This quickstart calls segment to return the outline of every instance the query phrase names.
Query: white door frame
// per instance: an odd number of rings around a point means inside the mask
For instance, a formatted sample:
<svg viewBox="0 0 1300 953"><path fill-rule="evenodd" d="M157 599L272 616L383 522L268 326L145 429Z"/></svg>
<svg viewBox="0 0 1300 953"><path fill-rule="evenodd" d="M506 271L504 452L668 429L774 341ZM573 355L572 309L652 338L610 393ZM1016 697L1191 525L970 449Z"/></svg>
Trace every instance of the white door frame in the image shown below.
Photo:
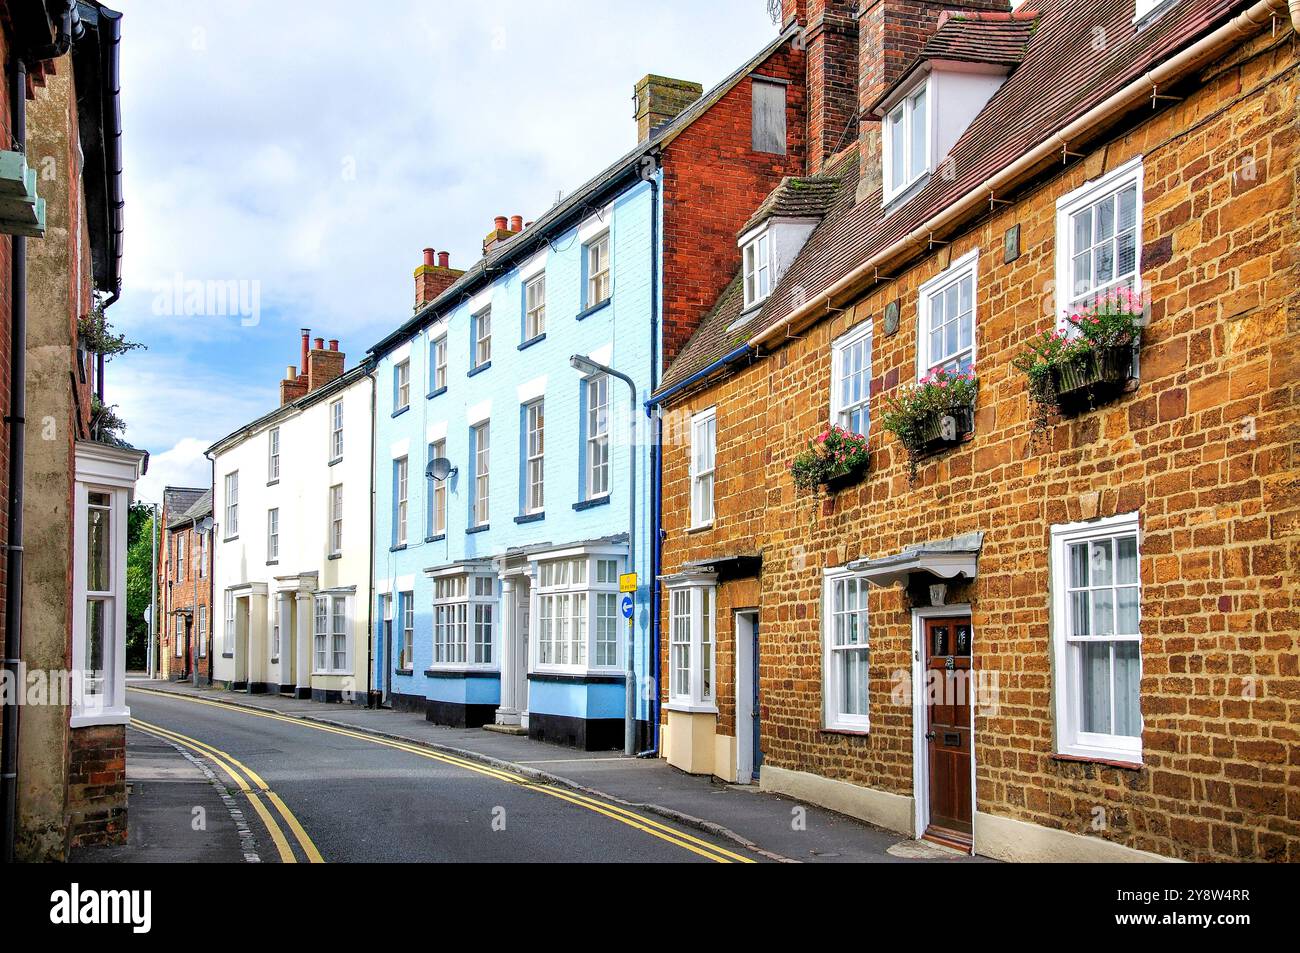
<svg viewBox="0 0 1300 953"><path fill-rule="evenodd" d="M914 839L921 839L929 823L929 785L925 730L924 640L924 621L930 619L971 616L972 620L971 667L966 690L970 707L971 741L971 758L972 846L976 800L975 775L975 722L973 681L975 677L975 650L977 634L974 629L972 609L969 603L912 609L912 613L913 779L914 803Z"/></svg>
<svg viewBox="0 0 1300 953"><path fill-rule="evenodd" d="M745 609L735 611L734 631L735 635L735 725L737 758L736 769L736 784L752 784L754 755L753 746L753 702L755 691L753 680L755 631L759 618L759 609Z"/></svg>

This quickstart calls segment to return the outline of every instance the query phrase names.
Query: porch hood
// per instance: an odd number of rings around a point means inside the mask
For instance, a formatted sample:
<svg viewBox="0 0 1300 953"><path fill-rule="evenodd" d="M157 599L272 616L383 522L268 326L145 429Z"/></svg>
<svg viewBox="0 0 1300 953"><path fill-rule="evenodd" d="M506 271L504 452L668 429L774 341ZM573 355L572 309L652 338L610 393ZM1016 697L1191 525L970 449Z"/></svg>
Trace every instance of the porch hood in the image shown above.
<svg viewBox="0 0 1300 953"><path fill-rule="evenodd" d="M977 563L984 536L982 530L947 539L912 545L893 555L851 562L848 568L877 586L886 587L901 583L905 585L911 573L928 572L940 578L950 579L959 576L972 579L976 576Z"/></svg>

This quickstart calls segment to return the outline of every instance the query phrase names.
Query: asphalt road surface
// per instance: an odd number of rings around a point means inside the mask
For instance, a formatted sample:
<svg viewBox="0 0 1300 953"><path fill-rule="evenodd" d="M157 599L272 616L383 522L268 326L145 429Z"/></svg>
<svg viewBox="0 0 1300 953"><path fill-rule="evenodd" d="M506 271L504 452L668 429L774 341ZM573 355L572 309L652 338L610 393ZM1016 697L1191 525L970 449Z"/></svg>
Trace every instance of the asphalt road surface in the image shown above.
<svg viewBox="0 0 1300 953"><path fill-rule="evenodd" d="M260 714L216 704L131 691L133 730L128 732L128 758L174 756L178 763L202 762L230 792L224 808L246 822L264 862L747 862L761 859L731 843L610 802L412 745L272 714ZM169 837L186 838L192 806L180 799L170 809L178 814ZM234 844L224 859L245 854Z"/></svg>

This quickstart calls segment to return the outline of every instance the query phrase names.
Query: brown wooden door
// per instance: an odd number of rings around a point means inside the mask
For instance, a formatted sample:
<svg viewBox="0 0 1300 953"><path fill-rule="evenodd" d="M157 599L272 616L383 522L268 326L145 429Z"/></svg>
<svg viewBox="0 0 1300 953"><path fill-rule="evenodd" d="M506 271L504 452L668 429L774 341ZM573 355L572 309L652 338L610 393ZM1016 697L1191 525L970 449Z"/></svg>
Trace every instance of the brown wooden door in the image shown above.
<svg viewBox="0 0 1300 953"><path fill-rule="evenodd" d="M925 833L968 844L972 833L970 686L973 628L969 616L925 620L925 669L926 737L929 777L929 827Z"/></svg>

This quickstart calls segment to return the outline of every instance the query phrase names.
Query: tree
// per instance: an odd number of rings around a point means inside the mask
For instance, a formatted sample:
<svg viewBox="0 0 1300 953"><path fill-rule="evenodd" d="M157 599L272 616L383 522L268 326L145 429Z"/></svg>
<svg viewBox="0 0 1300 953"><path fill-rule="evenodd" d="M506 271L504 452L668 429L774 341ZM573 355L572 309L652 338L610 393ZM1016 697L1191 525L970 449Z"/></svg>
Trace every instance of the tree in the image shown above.
<svg viewBox="0 0 1300 953"><path fill-rule="evenodd" d="M153 538L154 526L153 509L150 504L138 501L131 505L128 516L127 599L127 670L141 670L147 668L148 625L143 616L150 604L153 567Z"/></svg>

